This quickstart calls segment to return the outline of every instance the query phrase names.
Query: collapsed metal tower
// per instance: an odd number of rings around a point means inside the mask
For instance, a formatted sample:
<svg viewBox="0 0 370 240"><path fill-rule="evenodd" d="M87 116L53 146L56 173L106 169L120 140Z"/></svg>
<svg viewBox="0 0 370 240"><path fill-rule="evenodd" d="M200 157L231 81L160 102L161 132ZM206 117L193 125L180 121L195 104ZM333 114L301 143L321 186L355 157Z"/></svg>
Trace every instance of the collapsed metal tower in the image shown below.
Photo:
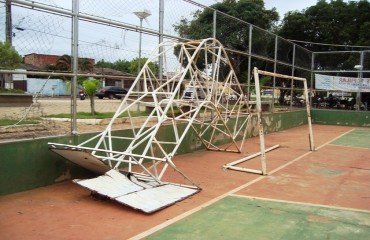
<svg viewBox="0 0 370 240"><path fill-rule="evenodd" d="M50 149L65 158L95 172L106 175L93 179L87 180L75 180L78 184L130 206L148 212L155 211L198 192L201 188L175 166L173 158L188 132L192 129L206 148L210 150L241 152L250 118L250 107L236 76L229 58L221 43L213 38L186 42L165 42L159 45L154 51L143 67L105 130L99 134L76 146L53 143L49 143ZM115 135L111 125L120 120L125 115L131 132L130 136ZM169 183L171 177L165 175L168 169L173 169L189 182ZM151 67L159 58L164 58L163 78L161 79L155 74ZM161 194L165 197L151 207L146 204L135 204L134 200L138 196L150 202ZM145 107L148 115L143 122L138 122L137 118L133 116L138 106ZM168 127L173 134L164 138L159 129L163 126ZM222 147L216 146L220 138L228 143ZM168 191L169 187L175 187L178 196L173 198L173 191ZM107 192L106 185L115 186L119 183L116 189ZM173 54L175 51L179 54L176 60ZM125 175L115 173L123 170ZM192 186L186 185L190 182Z"/></svg>

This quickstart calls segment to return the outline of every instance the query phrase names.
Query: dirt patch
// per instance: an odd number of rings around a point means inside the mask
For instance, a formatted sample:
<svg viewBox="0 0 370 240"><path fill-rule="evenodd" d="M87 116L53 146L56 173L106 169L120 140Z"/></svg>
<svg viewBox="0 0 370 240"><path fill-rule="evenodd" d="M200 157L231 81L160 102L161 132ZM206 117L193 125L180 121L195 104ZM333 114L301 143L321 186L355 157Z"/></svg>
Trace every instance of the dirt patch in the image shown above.
<svg viewBox="0 0 370 240"><path fill-rule="evenodd" d="M316 215L308 215L307 217L306 215L306 220L310 221L311 222L329 223L334 222L334 220L330 218L325 217Z"/></svg>

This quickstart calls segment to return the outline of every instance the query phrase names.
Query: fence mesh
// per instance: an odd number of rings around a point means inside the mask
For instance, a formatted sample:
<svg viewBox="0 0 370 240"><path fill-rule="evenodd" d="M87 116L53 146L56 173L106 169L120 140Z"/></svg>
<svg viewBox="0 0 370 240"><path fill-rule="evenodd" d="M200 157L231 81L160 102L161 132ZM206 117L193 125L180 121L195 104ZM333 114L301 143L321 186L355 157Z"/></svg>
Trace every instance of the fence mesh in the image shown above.
<svg viewBox="0 0 370 240"><path fill-rule="evenodd" d="M72 134L71 115L73 104L73 96L71 96L72 62L74 56L70 57L73 44L72 33L72 9L73 1L57 0L17 1L11 5L11 35L6 33L7 22L6 1L0 0L0 41L4 42L6 38L11 36L13 46L22 57L24 61L15 74L0 63L0 87L24 89L31 97L20 100L0 100L1 139L6 140L17 138L32 138L42 136L53 136L61 134ZM328 96L329 92L314 89L315 83L311 76L312 59L314 58L314 70L333 70L337 76L343 75L355 77L358 73L352 67L360 62L360 52L326 53L314 53L274 34L227 15L204 6L214 4L213 0L202 1L202 5L192 1L178 0L166 0L164 4L162 29L164 41L181 37L174 27L185 22L189 23L204 12L206 17L198 21L199 36L206 37L214 36L229 49L229 56L246 93L253 99L254 82L250 74L254 66L262 70L301 77L308 79L308 86L313 88L312 94L318 92L317 96ZM81 81L88 78L100 80L100 87L109 86L118 86L129 89L138 71L138 66L132 64L131 68L126 64L140 58L148 58L159 43L160 30L160 1L79 0L78 49L79 70L76 108L78 113L89 113L91 109L89 98L80 101L78 93L82 90ZM266 77L262 83L262 97L272 104L272 111L291 110L302 107L305 100L301 98L303 88L300 82L276 78ZM107 113L100 119L83 119L79 116L77 123L77 132L93 132L100 131L106 126L109 113L114 113L121 101L120 99L95 99L95 110L99 113ZM168 72L174 71L178 59L174 53L170 53L164 65ZM370 52L363 53L363 70L370 70ZM63 55L67 56L66 68L62 71L55 66ZM149 14L142 20L134 13L144 10ZM365 71L362 77L369 77ZM90 70L88 62L94 66ZM350 72L339 72L343 70Z"/></svg>

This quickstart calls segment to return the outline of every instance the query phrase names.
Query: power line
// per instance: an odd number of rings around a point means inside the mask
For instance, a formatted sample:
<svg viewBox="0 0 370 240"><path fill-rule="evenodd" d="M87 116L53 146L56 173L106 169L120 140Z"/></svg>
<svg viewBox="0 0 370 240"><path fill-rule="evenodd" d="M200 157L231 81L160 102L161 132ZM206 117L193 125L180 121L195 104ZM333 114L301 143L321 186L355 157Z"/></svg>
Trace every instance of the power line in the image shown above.
<svg viewBox="0 0 370 240"><path fill-rule="evenodd" d="M331 46L338 47L343 47L360 48L369 48L370 50L370 46L353 45L348 45L334 44L318 43L314 42L304 41L288 39L289 41L303 43L315 45Z"/></svg>

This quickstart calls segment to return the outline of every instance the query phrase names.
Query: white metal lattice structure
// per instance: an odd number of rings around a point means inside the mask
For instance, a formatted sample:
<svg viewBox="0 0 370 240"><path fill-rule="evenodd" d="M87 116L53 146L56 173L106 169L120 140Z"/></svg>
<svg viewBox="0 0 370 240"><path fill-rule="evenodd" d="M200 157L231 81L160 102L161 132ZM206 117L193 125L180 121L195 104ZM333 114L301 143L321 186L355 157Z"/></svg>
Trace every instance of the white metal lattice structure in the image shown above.
<svg viewBox="0 0 370 240"><path fill-rule="evenodd" d="M282 78L286 79L302 81L304 86L304 93L306 101L306 106L308 126L309 140L310 147L310 151L315 151L313 133L311 119L310 107L308 95L307 80L304 78L302 78L275 73L264 71L259 70L255 67L253 70L253 75L255 83L256 93L257 112L260 143L260 152L224 165L224 168L234 170L246 172L266 175L267 173L266 152L271 151L279 147L279 145L275 145L267 149L265 147L264 130L262 120L262 112L260 91L259 76L260 75ZM261 155L261 170L252 169L240 167L236 166L236 165L254 158Z"/></svg>
<svg viewBox="0 0 370 240"><path fill-rule="evenodd" d="M250 109L246 98L236 76L229 58L223 46L215 39L204 39L187 42L164 42L158 46L143 67L120 105L111 121L103 132L77 146L49 143L51 149L71 161L75 161L74 153L76 152L92 160L98 167L91 170L101 173L106 171L106 167L102 167L97 162L103 162L112 169L122 169L148 181L152 181L162 184L165 173L168 167L172 168L195 186L197 185L183 174L175 165L172 159L189 130L194 130L203 145L209 150L241 152L250 118ZM131 136L116 136L111 127L124 113L128 116L127 122L131 130ZM156 62L159 57L164 57L164 79L159 79L150 68L151 63ZM149 114L144 122L138 123L136 118L132 116L138 104L147 108ZM170 71L168 66L175 50L178 52L178 59L176 68ZM165 125L171 129L172 135L165 138L159 129ZM220 139L229 143L222 148L216 145ZM182 91L185 86L189 91Z"/></svg>

